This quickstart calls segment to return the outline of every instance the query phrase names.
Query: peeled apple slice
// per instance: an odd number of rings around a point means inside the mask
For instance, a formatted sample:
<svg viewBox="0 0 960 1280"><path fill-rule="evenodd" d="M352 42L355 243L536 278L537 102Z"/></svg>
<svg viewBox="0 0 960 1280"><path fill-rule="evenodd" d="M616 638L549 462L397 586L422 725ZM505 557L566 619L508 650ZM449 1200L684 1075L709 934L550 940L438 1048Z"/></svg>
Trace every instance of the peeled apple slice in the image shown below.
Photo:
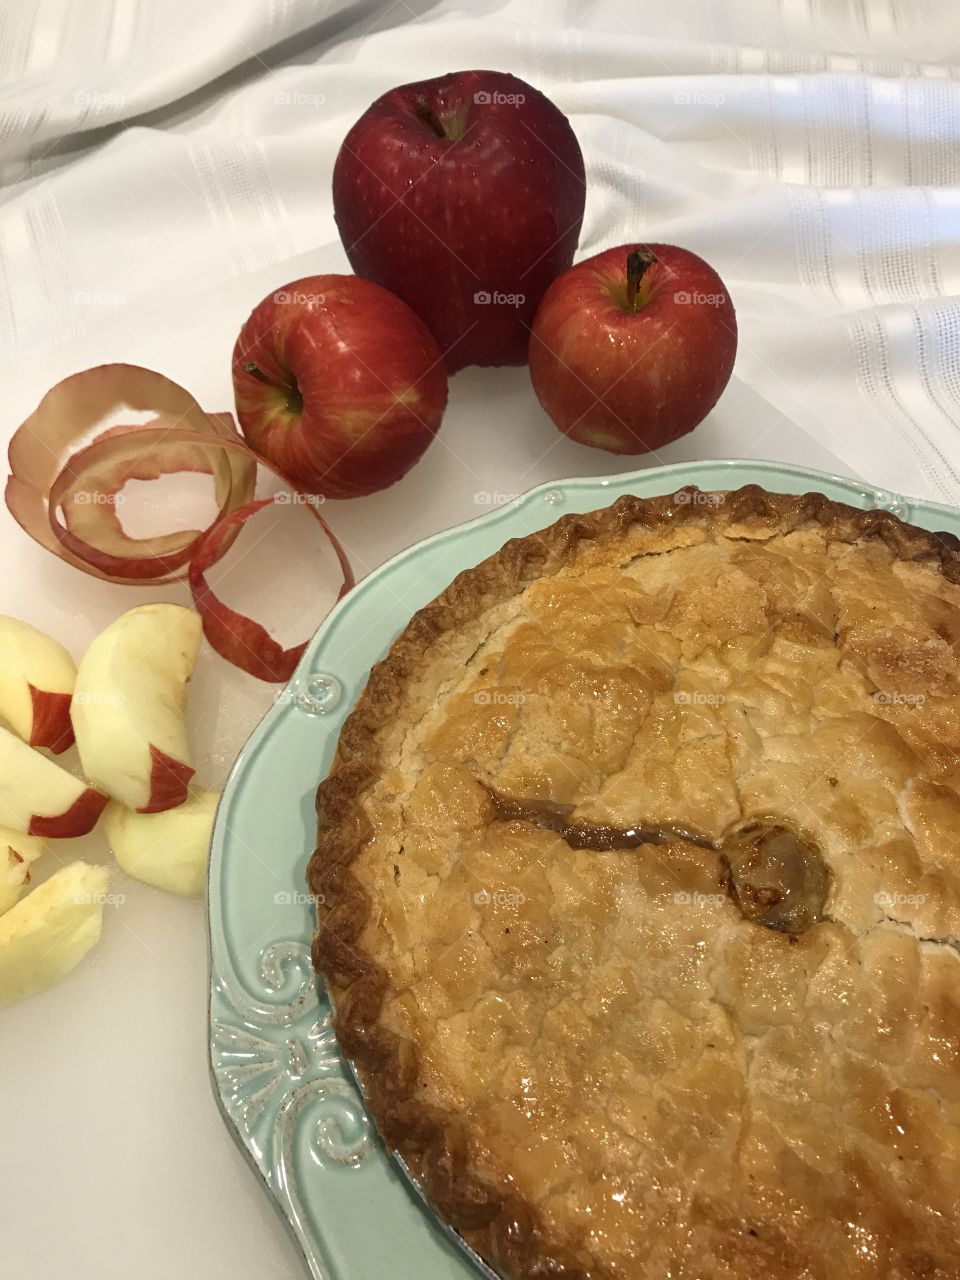
<svg viewBox="0 0 960 1280"><path fill-rule="evenodd" d="M13 831L7 828L0 827L0 915L4 914L17 901L24 890L29 884L32 864L45 851L45 844L40 838Z"/></svg>
<svg viewBox="0 0 960 1280"><path fill-rule="evenodd" d="M107 869L77 861L64 867L18 902L0 918L0 1005L31 995L53 984L73 970L101 936L103 907L109 880Z"/></svg>
<svg viewBox="0 0 960 1280"><path fill-rule="evenodd" d="M83 771L93 784L131 809L149 813L175 807L185 801L193 771L186 727L187 684L195 666L201 635L201 619L195 611L176 604L150 604L128 610L94 638L80 662L72 706L72 718Z"/></svg>
<svg viewBox="0 0 960 1280"><path fill-rule="evenodd" d="M219 794L191 787L188 799L178 807L154 814L137 813L115 802L109 804L104 815L104 825L109 843L120 867L130 875L146 883L186 896L202 896L205 882L209 848Z"/></svg>
<svg viewBox="0 0 960 1280"><path fill-rule="evenodd" d="M76 676L76 667L70 654L60 643L43 632L16 618L0 616L0 715L25 742L34 747L47 747L59 754L73 744L73 732L70 720L70 703Z"/></svg>

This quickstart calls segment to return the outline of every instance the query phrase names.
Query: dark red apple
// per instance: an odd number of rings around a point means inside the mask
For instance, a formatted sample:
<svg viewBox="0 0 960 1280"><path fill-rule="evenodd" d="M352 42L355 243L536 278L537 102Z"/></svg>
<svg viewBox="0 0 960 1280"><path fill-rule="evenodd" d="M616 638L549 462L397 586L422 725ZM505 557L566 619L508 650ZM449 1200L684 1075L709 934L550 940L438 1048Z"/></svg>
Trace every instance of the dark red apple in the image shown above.
<svg viewBox="0 0 960 1280"><path fill-rule="evenodd" d="M688 250L664 244L630 244L607 250L576 265L556 280L547 292L534 320L530 348L530 376L540 402L559 430L578 442L622 454L636 454L660 448L695 428L716 403L731 376L737 348L736 314L724 282L704 260Z"/></svg>
<svg viewBox="0 0 960 1280"><path fill-rule="evenodd" d="M330 274L298 279L264 298L247 319L234 347L232 369L240 428L254 450L272 462L301 489L327 498L348 498L372 493L398 481L422 456L440 425L447 399L446 371L437 343L417 314L392 293L359 277Z"/></svg>
<svg viewBox="0 0 960 1280"><path fill-rule="evenodd" d="M514 365L526 363L530 324L546 287L573 260L584 212L585 180L582 153L568 120L550 100L526 82L503 72L464 71L396 88L375 101L350 130L338 154L333 177L334 214L347 255L355 272L392 290L416 310L437 338L451 373L467 365Z"/></svg>

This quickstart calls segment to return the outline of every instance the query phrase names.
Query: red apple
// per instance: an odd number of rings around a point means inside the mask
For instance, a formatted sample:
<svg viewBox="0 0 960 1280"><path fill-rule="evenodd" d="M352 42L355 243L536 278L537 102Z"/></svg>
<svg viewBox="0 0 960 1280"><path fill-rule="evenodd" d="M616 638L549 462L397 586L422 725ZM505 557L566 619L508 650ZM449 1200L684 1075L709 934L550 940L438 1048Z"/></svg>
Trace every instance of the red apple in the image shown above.
<svg viewBox="0 0 960 1280"><path fill-rule="evenodd" d="M437 338L451 373L467 365L514 365L526 363L530 323L547 285L573 261L584 210L585 178L580 146L564 114L538 90L510 74L488 71L463 71L393 89L374 102L350 130L338 154L333 177L334 215L352 268L360 275L390 289L416 310Z"/></svg>
<svg viewBox="0 0 960 1280"><path fill-rule="evenodd" d="M345 275L319 275L294 281L260 301L242 328L233 352L233 377L239 425L252 447L304 490L329 498L348 498L372 493L396 482L419 460L438 430L447 401L447 380L442 356L432 335L414 311L390 292L368 281Z"/></svg>
<svg viewBox="0 0 960 1280"><path fill-rule="evenodd" d="M555 281L544 297L532 326L529 373L538 399L559 430L579 442L616 453L635 454L658 449L694 429L715 404L731 376L737 348L736 315L726 287L715 271L696 254L675 246L630 244L607 250L576 265Z"/></svg>

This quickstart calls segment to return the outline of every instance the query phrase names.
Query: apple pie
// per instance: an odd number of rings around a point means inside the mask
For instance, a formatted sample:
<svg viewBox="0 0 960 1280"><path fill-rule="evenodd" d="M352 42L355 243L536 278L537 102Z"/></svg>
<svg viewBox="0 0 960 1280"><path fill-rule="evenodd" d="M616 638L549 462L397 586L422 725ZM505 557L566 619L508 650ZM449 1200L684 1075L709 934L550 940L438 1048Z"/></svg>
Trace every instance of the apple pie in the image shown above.
<svg viewBox="0 0 960 1280"><path fill-rule="evenodd" d="M318 846L307 875L319 905L314 961L329 985L339 1039L387 1146L401 1154L439 1214L499 1273L514 1280L957 1279L960 1264L960 542L877 512L749 487L725 494L686 489L651 501L629 497L507 544L418 613L377 667L342 731L332 772L318 790Z"/></svg>

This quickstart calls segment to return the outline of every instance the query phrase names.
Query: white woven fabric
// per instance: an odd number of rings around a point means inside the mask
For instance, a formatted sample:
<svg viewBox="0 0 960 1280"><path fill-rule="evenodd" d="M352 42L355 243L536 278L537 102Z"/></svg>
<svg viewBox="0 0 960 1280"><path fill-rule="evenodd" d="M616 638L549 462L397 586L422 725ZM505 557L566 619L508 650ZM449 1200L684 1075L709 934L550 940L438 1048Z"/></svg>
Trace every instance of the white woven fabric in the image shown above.
<svg viewBox="0 0 960 1280"><path fill-rule="evenodd" d="M585 152L590 189L580 254L636 236L680 242L704 254L724 276L737 303L743 336L736 375L856 472L878 485L950 501L960 498L957 422L960 418L960 87L957 77L960 20L952 0L628 0L588 3L524 0L350 5L331 0L18 0L7 5L0 28L0 162L7 187L0 213L0 340L14 356L69 340L159 295L182 296L336 240L329 191L330 166L345 130L370 100L397 81L468 65L510 69L541 87L570 115Z"/></svg>

